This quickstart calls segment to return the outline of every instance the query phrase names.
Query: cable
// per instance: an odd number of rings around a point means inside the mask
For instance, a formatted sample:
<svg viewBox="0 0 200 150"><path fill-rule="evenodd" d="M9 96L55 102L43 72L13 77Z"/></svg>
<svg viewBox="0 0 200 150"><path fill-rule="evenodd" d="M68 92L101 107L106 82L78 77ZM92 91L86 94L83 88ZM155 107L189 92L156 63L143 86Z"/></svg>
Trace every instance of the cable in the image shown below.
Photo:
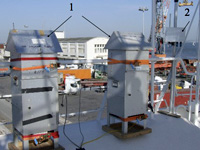
<svg viewBox="0 0 200 150"><path fill-rule="evenodd" d="M82 146L93 142L98 140L105 136L105 135L116 132L120 132L122 130L112 130L112 131L105 133L98 137L92 140L86 142L82 144ZM127 129L129 130L137 124L134 124Z"/></svg>
<svg viewBox="0 0 200 150"><path fill-rule="evenodd" d="M65 114L66 112L65 116L65 120L63 129L63 133L66 138L75 146L78 148L81 148L67 136L65 132L65 128L67 119L67 95L62 95L65 96L66 96L66 107L65 105L66 109L66 110Z"/></svg>
<svg viewBox="0 0 200 150"><path fill-rule="evenodd" d="M61 104L60 104L63 108L64 106L64 96L63 94ZM67 108L67 103L66 106ZM67 110L67 109L66 108L66 110ZM67 112L66 113L67 115Z"/></svg>
<svg viewBox="0 0 200 150"><path fill-rule="evenodd" d="M82 132L80 120L81 106L81 94L82 88L80 89L79 98L79 113L78 118L79 130L82 137L82 142L81 140L80 148L82 148L84 140L84 136Z"/></svg>
<svg viewBox="0 0 200 150"><path fill-rule="evenodd" d="M84 149L82 148L84 140L84 136L82 132L80 120L81 106L81 94L82 88L80 89L79 100L79 111L78 115L79 113L78 118L79 130L82 137L82 140L80 146L79 146L68 137L65 132L65 128L67 117L67 94L66 97L66 112L64 125L63 129L63 133L66 138L75 146L79 149ZM63 101L62 102L63 104Z"/></svg>

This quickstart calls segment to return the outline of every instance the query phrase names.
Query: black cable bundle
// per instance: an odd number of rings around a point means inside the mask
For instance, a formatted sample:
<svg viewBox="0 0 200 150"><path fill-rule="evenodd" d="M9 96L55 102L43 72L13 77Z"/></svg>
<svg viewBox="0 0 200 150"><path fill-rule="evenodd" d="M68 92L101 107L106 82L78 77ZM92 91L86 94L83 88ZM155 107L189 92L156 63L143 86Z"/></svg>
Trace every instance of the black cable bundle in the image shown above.
<svg viewBox="0 0 200 150"><path fill-rule="evenodd" d="M68 115L67 110L67 94L66 97L66 111L65 114L66 112L64 125L63 129L63 133L66 138L75 146L77 147L76 150L84 150L86 149L82 147L83 145L84 140L84 136L81 129L80 117L81 111L81 92L82 88L80 89L79 100L79 111L78 116L79 130L82 137L82 140L80 146L78 145L74 142L66 135L65 130L66 123L67 119L67 113ZM63 100L61 105L64 106L63 104Z"/></svg>

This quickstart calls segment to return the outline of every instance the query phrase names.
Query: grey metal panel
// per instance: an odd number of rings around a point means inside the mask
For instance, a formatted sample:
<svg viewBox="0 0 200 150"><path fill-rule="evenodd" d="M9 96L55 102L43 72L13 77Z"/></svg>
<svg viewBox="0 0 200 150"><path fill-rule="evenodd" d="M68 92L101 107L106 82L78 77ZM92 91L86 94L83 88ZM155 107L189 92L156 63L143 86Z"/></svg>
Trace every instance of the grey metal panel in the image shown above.
<svg viewBox="0 0 200 150"><path fill-rule="evenodd" d="M126 51L120 51L116 49L112 49L110 50L109 48L108 54L108 58L110 58L118 60L125 60L126 58Z"/></svg>
<svg viewBox="0 0 200 150"><path fill-rule="evenodd" d="M14 80L13 78L16 77L18 78L18 81L16 82L20 83L22 79L23 80L28 80L39 79L46 78L47 81L49 77L50 78L56 78L58 74L57 71L57 69L53 69L52 71L52 69L48 72L44 69L36 69L38 70L23 71L24 72L12 70L11 73L11 79L13 82L10 84L14 85ZM20 85L19 86L20 88ZM19 91L19 88L18 89Z"/></svg>
<svg viewBox="0 0 200 150"><path fill-rule="evenodd" d="M109 64L108 67L108 78L110 78L110 77L115 80L124 80L125 66L126 65L122 64L118 63L120 64ZM126 58L125 52L121 51L119 51L109 50L108 57L109 58L119 60L125 60Z"/></svg>
<svg viewBox="0 0 200 150"><path fill-rule="evenodd" d="M54 91L50 92L41 92L29 94L24 94L22 95L23 99L23 117L22 121L28 120L47 115L52 115L52 118L46 119L32 123L27 125L23 125L23 134L28 135L26 134L31 134L35 133L48 131L53 130L57 128L57 124L58 106L57 108L58 104L57 98L58 100L58 96Z"/></svg>
<svg viewBox="0 0 200 150"><path fill-rule="evenodd" d="M57 77L58 73L57 74L57 69L53 68L52 69L48 69L49 71L44 70L46 69L40 69L27 71L23 71L22 74L21 79L28 79L32 80L30 79L44 78Z"/></svg>
<svg viewBox="0 0 200 150"><path fill-rule="evenodd" d="M57 99L57 94L56 96L55 92L41 92L36 93L28 94L23 94L22 96L24 100L23 101L23 111L24 115L23 116L23 120L27 120L32 118L36 118L36 117L53 113L57 113L58 111L57 107L55 106L58 104Z"/></svg>
<svg viewBox="0 0 200 150"><path fill-rule="evenodd" d="M12 85L13 89L12 91L14 96L13 96L12 100L13 110L13 119L14 127L24 135L31 134L48 131L52 130L57 129L58 113L58 95L57 91L58 89L57 82L57 78L48 78L44 79L40 79L24 80L20 80L18 86L14 85ZM35 88L39 88L42 87L53 87L52 91L43 92L31 93L21 93L22 88L23 89ZM23 125L22 123L24 120L28 120L34 118L35 118L46 115L50 114L54 117L52 118L51 118L32 123L27 125Z"/></svg>
<svg viewBox="0 0 200 150"><path fill-rule="evenodd" d="M52 31L47 30L49 31L30 30L11 30L8 38L6 50L12 52L22 53L33 54L49 53L53 53L62 52L60 45L54 33L49 36L48 38L48 36Z"/></svg>
<svg viewBox="0 0 200 150"><path fill-rule="evenodd" d="M126 55L125 53L126 57L126 60L148 60L149 58L149 51L126 51Z"/></svg>
<svg viewBox="0 0 200 150"><path fill-rule="evenodd" d="M58 127L58 122L54 122L56 121L55 119L55 115L54 118L44 120L39 122L33 123L29 125L27 125L23 127L23 131L22 133L23 135L27 135L39 133L49 131L56 130Z"/></svg>
<svg viewBox="0 0 200 150"><path fill-rule="evenodd" d="M166 27L166 35L165 42L183 42L185 39L185 31L182 30L184 29L179 27L179 28L168 27L167 29Z"/></svg>
<svg viewBox="0 0 200 150"><path fill-rule="evenodd" d="M126 60L149 60L149 51L126 51ZM137 66L133 64L131 65L126 65L126 71L130 70L133 71L133 70L138 71L144 70L149 71L149 67L148 63L147 65L141 65Z"/></svg>
<svg viewBox="0 0 200 150"><path fill-rule="evenodd" d="M22 125L22 121L18 121L21 119L22 119L22 114L23 116L21 109L22 111L22 102L21 97L22 96L18 95L14 94L16 95L12 95L12 119L13 125L18 131L22 132L23 128Z"/></svg>
<svg viewBox="0 0 200 150"><path fill-rule="evenodd" d="M56 95L57 93L56 89L57 90L58 90L57 79L58 78L45 78L43 79L39 79L23 80L21 81L22 83L21 87L22 89L27 88L43 87L48 86L52 86L53 88L53 92L54 90Z"/></svg>
<svg viewBox="0 0 200 150"><path fill-rule="evenodd" d="M119 80L117 81L121 80L124 80L124 74L126 70L125 69L125 65L121 64L116 64L114 65L108 65L108 70L109 70L108 74L108 78L114 79L115 80Z"/></svg>
<svg viewBox="0 0 200 150"><path fill-rule="evenodd" d="M148 72L146 71L128 71L126 72L125 73L125 78L123 81L119 81L118 83L118 87L113 87L113 80L109 79L108 82L108 91L107 95L108 103L108 112L115 115L119 116L123 118L128 118L126 117L140 114L144 114L146 113L148 98Z"/></svg>
<svg viewBox="0 0 200 150"><path fill-rule="evenodd" d="M109 50L113 49L120 50L148 50L152 49L150 44L141 33L134 33L128 32L124 33L117 31L115 31L111 36L105 47L105 49L109 49Z"/></svg>
<svg viewBox="0 0 200 150"><path fill-rule="evenodd" d="M124 75L126 76L125 85L125 102L124 106L126 110L124 116L124 118L127 118L129 116L131 116L139 114L145 114L147 109L148 95L148 72L144 71L129 71Z"/></svg>
<svg viewBox="0 0 200 150"><path fill-rule="evenodd" d="M108 112L115 115L122 117L124 116L124 95L125 85L123 81L118 81L118 85L117 87L113 85L113 82L117 82L117 80L115 80L109 79L108 82L108 86L107 84L108 88L107 96L108 102L107 100L108 108Z"/></svg>

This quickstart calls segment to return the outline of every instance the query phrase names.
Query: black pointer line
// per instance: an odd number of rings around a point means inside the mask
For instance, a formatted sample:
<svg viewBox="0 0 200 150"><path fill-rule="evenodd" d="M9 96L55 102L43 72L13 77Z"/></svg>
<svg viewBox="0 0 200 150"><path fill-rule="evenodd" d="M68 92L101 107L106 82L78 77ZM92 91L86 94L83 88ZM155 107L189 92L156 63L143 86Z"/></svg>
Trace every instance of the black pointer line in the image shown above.
<svg viewBox="0 0 200 150"><path fill-rule="evenodd" d="M100 28L93 23L85 17L83 16L82 15L83 18L93 25L105 34L109 37L111 36L108 34Z"/></svg>
<svg viewBox="0 0 200 150"><path fill-rule="evenodd" d="M52 34L59 28L73 16L71 16L68 18L59 26L46 37L48 37Z"/></svg>
<svg viewBox="0 0 200 150"><path fill-rule="evenodd" d="M189 20L188 22L184 28L183 28L182 32L184 32L184 31L190 22Z"/></svg>

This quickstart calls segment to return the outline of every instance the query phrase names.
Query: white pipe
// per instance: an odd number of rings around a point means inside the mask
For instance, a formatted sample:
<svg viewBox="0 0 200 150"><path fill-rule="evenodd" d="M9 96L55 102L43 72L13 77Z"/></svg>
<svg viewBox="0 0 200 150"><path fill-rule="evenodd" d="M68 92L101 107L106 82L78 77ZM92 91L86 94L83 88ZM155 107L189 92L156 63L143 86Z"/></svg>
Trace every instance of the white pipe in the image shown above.
<svg viewBox="0 0 200 150"><path fill-rule="evenodd" d="M0 123L0 126L3 126L12 124L12 122L7 122L3 123Z"/></svg>
<svg viewBox="0 0 200 150"><path fill-rule="evenodd" d="M187 96L191 94L178 94L177 92L177 96ZM196 95L194 94L192 93L192 95Z"/></svg>
<svg viewBox="0 0 200 150"><path fill-rule="evenodd" d="M110 60L104 59L89 59L85 60L58 60L58 63L63 64L75 64L90 63L100 63L107 62Z"/></svg>
<svg viewBox="0 0 200 150"><path fill-rule="evenodd" d="M80 112L71 113L67 114L67 116L70 117L76 116L80 114L81 115L85 115L89 113L98 112L102 110L100 109L95 109L97 110L93 110L83 111L79 113ZM66 115L66 114L60 114L60 117L65 117Z"/></svg>
<svg viewBox="0 0 200 150"><path fill-rule="evenodd" d="M170 73L167 78L167 80L160 94L159 99L159 100L163 99L164 96L166 91L167 91L169 83L171 79L171 75L173 74ZM155 112L158 111L158 110L160 106L161 102L158 102L155 107Z"/></svg>
<svg viewBox="0 0 200 150"><path fill-rule="evenodd" d="M7 98L11 98L13 96L11 95L0 95L0 99Z"/></svg>
<svg viewBox="0 0 200 150"><path fill-rule="evenodd" d="M176 59L180 61L184 71L187 75L191 75L192 76L197 74L194 72L192 73L187 71L187 68L186 68L184 63L182 59L180 58Z"/></svg>

